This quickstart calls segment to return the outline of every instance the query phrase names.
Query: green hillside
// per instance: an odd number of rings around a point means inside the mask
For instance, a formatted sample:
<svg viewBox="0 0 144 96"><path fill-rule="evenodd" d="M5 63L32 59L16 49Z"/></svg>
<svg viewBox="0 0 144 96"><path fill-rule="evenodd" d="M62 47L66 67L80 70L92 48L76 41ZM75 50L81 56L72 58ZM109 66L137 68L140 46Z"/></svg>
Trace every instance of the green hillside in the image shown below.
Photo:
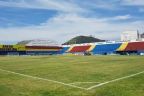
<svg viewBox="0 0 144 96"><path fill-rule="evenodd" d="M63 45L74 44L88 43L97 42L104 42L105 40L98 39L91 36L79 36L75 37L68 41L63 44Z"/></svg>

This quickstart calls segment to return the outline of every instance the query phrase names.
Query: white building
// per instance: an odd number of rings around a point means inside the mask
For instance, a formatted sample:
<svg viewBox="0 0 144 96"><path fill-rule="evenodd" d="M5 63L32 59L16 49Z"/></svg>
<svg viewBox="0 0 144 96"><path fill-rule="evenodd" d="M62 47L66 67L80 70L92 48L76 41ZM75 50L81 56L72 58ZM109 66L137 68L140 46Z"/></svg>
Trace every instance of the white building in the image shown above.
<svg viewBox="0 0 144 96"><path fill-rule="evenodd" d="M126 31L122 33L121 36L121 41L138 41L140 39L140 35L138 31Z"/></svg>
<svg viewBox="0 0 144 96"><path fill-rule="evenodd" d="M144 33L142 34L141 35L141 41L144 41Z"/></svg>

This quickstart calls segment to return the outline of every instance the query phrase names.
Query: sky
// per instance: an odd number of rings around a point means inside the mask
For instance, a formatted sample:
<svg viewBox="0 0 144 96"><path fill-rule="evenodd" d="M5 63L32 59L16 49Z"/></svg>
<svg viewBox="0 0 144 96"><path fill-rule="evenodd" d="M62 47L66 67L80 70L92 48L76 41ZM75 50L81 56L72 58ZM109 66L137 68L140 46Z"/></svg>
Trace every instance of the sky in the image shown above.
<svg viewBox="0 0 144 96"><path fill-rule="evenodd" d="M0 0L0 41L5 43L8 42L12 43L15 42L23 40L38 39L48 39L57 41L59 43L63 43L68 40L76 36L83 35L91 35L97 38L103 39L106 40L120 40L120 36L123 31L130 31L139 30L140 32L144 32L144 0Z"/></svg>

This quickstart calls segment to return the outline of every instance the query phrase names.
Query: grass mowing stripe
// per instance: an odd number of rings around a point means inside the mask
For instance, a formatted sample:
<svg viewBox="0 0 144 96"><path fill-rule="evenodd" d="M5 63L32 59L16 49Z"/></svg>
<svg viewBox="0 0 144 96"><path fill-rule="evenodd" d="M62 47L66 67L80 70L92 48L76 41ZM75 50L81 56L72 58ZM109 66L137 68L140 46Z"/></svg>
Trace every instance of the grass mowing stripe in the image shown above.
<svg viewBox="0 0 144 96"><path fill-rule="evenodd" d="M14 74L19 75L25 77L36 79L40 80L47 81L55 83L60 84L71 87L81 89L86 90L86 88L81 87L69 84L57 81L44 78L42 78L34 76L23 74L11 71L2 69L0 69L0 71L2 71Z"/></svg>
<svg viewBox="0 0 144 96"><path fill-rule="evenodd" d="M94 88L102 86L106 84L114 82L125 79L136 76L137 75L144 73L144 71L142 71L131 75L119 78L109 81L102 83L101 83L97 85L92 86L86 89L89 90L90 90Z"/></svg>

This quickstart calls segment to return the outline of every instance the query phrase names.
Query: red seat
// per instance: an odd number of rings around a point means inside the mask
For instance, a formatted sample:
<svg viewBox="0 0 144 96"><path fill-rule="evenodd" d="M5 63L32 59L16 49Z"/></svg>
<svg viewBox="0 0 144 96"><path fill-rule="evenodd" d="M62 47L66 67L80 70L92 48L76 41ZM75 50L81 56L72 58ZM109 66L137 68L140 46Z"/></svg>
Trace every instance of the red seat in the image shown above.
<svg viewBox="0 0 144 96"><path fill-rule="evenodd" d="M144 50L144 42L132 42L128 43L128 45L125 50L126 51L137 51Z"/></svg>
<svg viewBox="0 0 144 96"><path fill-rule="evenodd" d="M85 52L92 46L90 45L86 45L82 46L76 46L72 48L69 52L73 52L71 53L78 52Z"/></svg>

